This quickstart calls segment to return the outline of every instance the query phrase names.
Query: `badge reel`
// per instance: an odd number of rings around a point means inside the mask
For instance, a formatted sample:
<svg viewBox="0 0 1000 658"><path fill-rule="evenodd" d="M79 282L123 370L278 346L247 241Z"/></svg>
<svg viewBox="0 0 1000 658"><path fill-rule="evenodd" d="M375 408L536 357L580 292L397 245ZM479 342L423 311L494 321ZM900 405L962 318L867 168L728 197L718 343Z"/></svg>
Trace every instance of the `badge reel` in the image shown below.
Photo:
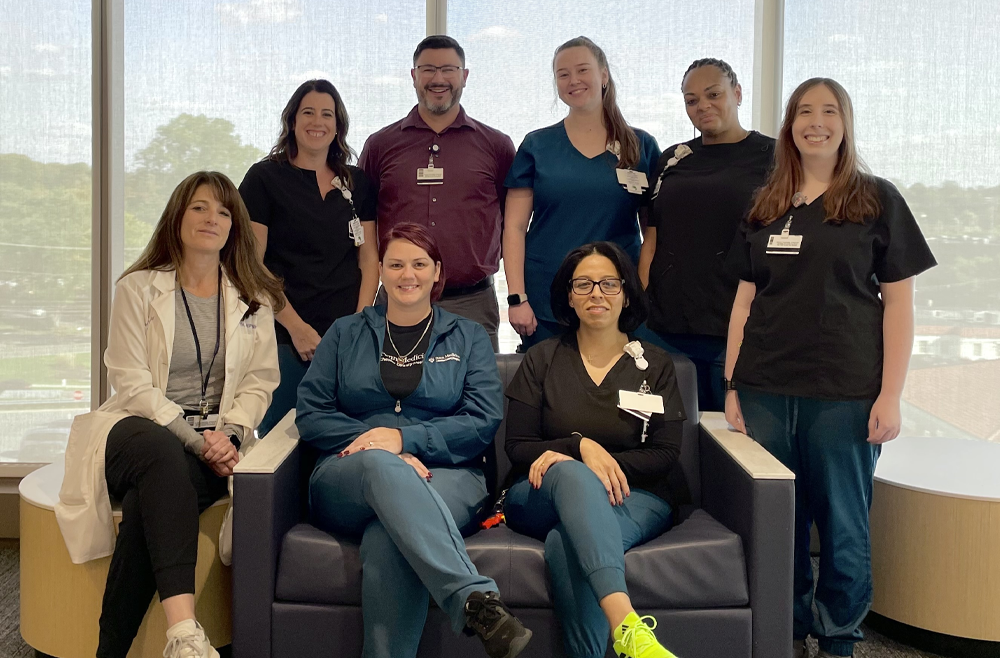
<svg viewBox="0 0 1000 658"><path fill-rule="evenodd" d="M364 229L356 213L352 198L352 192L343 185L339 177L334 177L331 183L334 187L340 191L344 199L349 203L352 213L352 218L349 222L349 237L353 240L356 247L360 246L365 243Z"/></svg>
<svg viewBox="0 0 1000 658"><path fill-rule="evenodd" d="M779 235L771 235L768 240L765 254L780 255L799 255L803 237L803 235L790 235L790 229L793 217L790 215L788 219Z"/></svg>
<svg viewBox="0 0 1000 658"><path fill-rule="evenodd" d="M619 182L629 193L634 194L641 195L645 189L649 187L648 179L644 172L631 169L616 169L616 174Z"/></svg>
<svg viewBox="0 0 1000 658"><path fill-rule="evenodd" d="M643 428L641 440L644 444L647 437L648 422L653 413L664 414L663 400L662 396L651 394L651 390L646 381L644 380L638 392L619 390L619 408L643 421Z"/></svg>
<svg viewBox="0 0 1000 658"><path fill-rule="evenodd" d="M429 152L429 160L427 168L418 168L416 181L418 185L439 185L443 184L444 176L444 168L435 167L434 162L435 157L439 154L440 148L439 144L434 144L428 148Z"/></svg>

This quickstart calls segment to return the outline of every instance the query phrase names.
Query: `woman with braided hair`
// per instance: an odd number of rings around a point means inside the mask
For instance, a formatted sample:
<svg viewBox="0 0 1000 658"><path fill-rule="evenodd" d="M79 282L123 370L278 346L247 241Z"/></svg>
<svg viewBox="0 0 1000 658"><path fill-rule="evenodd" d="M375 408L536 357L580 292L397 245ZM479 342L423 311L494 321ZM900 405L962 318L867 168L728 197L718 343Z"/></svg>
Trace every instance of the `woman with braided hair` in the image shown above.
<svg viewBox="0 0 1000 658"><path fill-rule="evenodd" d="M700 410L723 410L724 404L722 381L729 316L739 279L724 268L726 255L741 220L749 209L753 192L763 184L773 161L774 139L742 127L737 113L742 101L742 89L731 66L720 59L705 58L692 62L681 81L686 111L699 136L665 150L655 168L646 197L650 212L639 263L639 272L652 304L647 325L639 331L643 338L670 351L684 353L697 365Z"/></svg>

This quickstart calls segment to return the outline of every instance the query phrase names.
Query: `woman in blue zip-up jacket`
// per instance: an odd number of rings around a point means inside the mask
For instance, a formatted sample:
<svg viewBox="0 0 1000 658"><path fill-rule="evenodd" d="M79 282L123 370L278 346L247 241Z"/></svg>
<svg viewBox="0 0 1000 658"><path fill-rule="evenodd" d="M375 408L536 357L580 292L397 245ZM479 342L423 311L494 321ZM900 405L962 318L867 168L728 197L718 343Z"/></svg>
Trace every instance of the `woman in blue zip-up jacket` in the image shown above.
<svg viewBox="0 0 1000 658"><path fill-rule="evenodd" d="M532 636L500 601L495 581L479 574L466 553L462 530L473 531L488 496L481 457L491 444L502 417L502 392L495 356L485 329L478 324L431 305L444 288L445 276L440 254L429 232L419 225L403 223L388 232L380 246L380 274L388 303L336 321L324 336L299 387L296 423L301 439L322 452L309 482L310 513L313 523L325 530L360 537L365 658L416 656L430 597L450 616L454 630L480 636L490 658L514 658Z"/></svg>

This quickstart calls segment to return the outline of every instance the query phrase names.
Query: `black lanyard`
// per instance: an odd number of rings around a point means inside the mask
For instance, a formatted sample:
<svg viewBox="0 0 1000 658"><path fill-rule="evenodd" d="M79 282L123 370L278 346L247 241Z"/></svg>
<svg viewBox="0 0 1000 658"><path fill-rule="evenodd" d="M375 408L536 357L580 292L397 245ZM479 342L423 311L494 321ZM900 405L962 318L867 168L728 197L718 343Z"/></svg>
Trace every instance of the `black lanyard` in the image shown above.
<svg viewBox="0 0 1000 658"><path fill-rule="evenodd" d="M182 286L178 283L195 344L196 354L200 377L201 393L199 408L200 412L203 417L208 415L208 409L206 397L209 380L212 368L220 347L221 325L221 299L222 295L221 284L221 267L219 273L219 282L217 294L216 342L211 362L207 373L203 371L200 343L194 321Z"/></svg>

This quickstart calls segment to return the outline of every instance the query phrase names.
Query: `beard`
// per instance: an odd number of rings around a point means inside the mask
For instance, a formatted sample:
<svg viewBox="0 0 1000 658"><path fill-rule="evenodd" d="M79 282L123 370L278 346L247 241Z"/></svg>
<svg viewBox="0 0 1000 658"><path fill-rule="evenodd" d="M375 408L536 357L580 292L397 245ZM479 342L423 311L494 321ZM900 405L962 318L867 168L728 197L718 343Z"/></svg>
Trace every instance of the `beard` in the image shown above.
<svg viewBox="0 0 1000 658"><path fill-rule="evenodd" d="M446 113L459 103L462 93L462 88L454 85L449 85L450 89L450 94L445 94L445 98L441 102L437 103L430 100L432 94L425 86L419 91L418 96L421 105L427 110L433 114L441 115Z"/></svg>

